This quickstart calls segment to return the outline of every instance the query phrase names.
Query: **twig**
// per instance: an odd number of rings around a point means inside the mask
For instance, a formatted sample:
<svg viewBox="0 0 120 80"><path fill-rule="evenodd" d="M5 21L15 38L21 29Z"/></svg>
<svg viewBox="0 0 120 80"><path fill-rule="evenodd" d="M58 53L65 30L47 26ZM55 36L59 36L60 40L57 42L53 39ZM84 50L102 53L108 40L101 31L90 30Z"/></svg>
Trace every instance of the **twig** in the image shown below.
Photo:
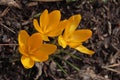
<svg viewBox="0 0 120 80"><path fill-rule="evenodd" d="M0 15L0 17L2 17L6 15L10 9L8 6Z"/></svg>
<svg viewBox="0 0 120 80"><path fill-rule="evenodd" d="M9 28L5 25L1 23L0 24L1 25L10 31L15 34L16 32Z"/></svg>
<svg viewBox="0 0 120 80"><path fill-rule="evenodd" d="M112 29L111 27L113 26L111 24L108 20L108 31L109 35L111 35Z"/></svg>
<svg viewBox="0 0 120 80"><path fill-rule="evenodd" d="M115 72L119 74L120 74L120 71L107 67L103 66L102 68L109 70L113 72Z"/></svg>
<svg viewBox="0 0 120 80"><path fill-rule="evenodd" d="M112 55L110 62L113 63L117 60L116 59L120 56L120 50L113 44L111 44L113 48L117 50L117 51L113 57Z"/></svg>
<svg viewBox="0 0 120 80"><path fill-rule="evenodd" d="M120 50L113 44L111 44L113 48L114 48L118 51Z"/></svg>
<svg viewBox="0 0 120 80"><path fill-rule="evenodd" d="M112 65L106 66L103 67L110 67L108 68L113 67L120 66L120 63L117 63Z"/></svg>
<svg viewBox="0 0 120 80"><path fill-rule="evenodd" d="M110 68L113 67L120 66L120 63L116 63L118 64L115 64L107 66L102 66L102 68L115 72L118 72L116 73L120 74L120 71Z"/></svg>
<svg viewBox="0 0 120 80"><path fill-rule="evenodd" d="M0 44L0 46L18 46L18 44Z"/></svg>

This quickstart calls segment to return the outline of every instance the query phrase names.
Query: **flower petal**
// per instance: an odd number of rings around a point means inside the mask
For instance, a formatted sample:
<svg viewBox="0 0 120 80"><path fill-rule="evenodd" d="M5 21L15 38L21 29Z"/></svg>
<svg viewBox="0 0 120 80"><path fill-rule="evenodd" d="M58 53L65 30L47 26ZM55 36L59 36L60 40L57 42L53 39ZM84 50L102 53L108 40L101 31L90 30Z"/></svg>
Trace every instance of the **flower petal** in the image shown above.
<svg viewBox="0 0 120 80"><path fill-rule="evenodd" d="M39 48L40 48L40 44L41 46L43 41L40 33L34 33L28 40L28 47L29 53L33 54L32 53L33 51Z"/></svg>
<svg viewBox="0 0 120 80"><path fill-rule="evenodd" d="M25 30L21 30L18 35L18 42L20 46L24 45L27 46L27 42L29 37L29 35Z"/></svg>
<svg viewBox="0 0 120 80"><path fill-rule="evenodd" d="M29 56L27 48L24 46L18 48L20 53L25 56Z"/></svg>
<svg viewBox="0 0 120 80"><path fill-rule="evenodd" d="M49 22L49 18L48 11L46 8L41 15L40 17L40 21L39 21L42 31L44 32L47 28Z"/></svg>
<svg viewBox="0 0 120 80"><path fill-rule="evenodd" d="M58 41L59 45L63 47L64 48L66 48L67 44L63 37L62 36L61 34L58 38Z"/></svg>
<svg viewBox="0 0 120 80"><path fill-rule="evenodd" d="M35 53L30 55L32 59L36 61L41 62L48 60L48 56L54 53L55 52L57 47L55 46L57 45L49 44L42 44L39 49L38 49L35 51L33 52Z"/></svg>
<svg viewBox="0 0 120 80"><path fill-rule="evenodd" d="M77 42L70 42L66 43L72 48L75 48L82 44L83 43Z"/></svg>
<svg viewBox="0 0 120 80"><path fill-rule="evenodd" d="M28 69L33 67L34 66L34 62L31 58L24 56L22 56L21 59L21 63L22 63L24 67Z"/></svg>
<svg viewBox="0 0 120 80"><path fill-rule="evenodd" d="M49 15L49 23L47 27L47 32L51 32L50 31L54 32L54 28L55 30L56 28L57 27L59 23L61 18L61 14L59 10L56 10L52 11Z"/></svg>
<svg viewBox="0 0 120 80"><path fill-rule="evenodd" d="M50 41L47 35L41 34L43 40L46 41Z"/></svg>
<svg viewBox="0 0 120 80"><path fill-rule="evenodd" d="M79 45L79 46L75 48L77 50L81 52L86 54L93 55L95 52L91 50L88 49L82 45Z"/></svg>
<svg viewBox="0 0 120 80"><path fill-rule="evenodd" d="M57 47L56 45L50 44L43 44L40 46L40 50L38 50L42 52L39 52L47 55L51 55L52 54L56 51Z"/></svg>
<svg viewBox="0 0 120 80"><path fill-rule="evenodd" d="M49 31L48 36L53 37L57 36L61 34L62 34L62 33L64 29L67 25L68 20L67 22L67 20L63 20L62 22L61 20L58 26L55 26L57 27L52 29L54 30L50 32Z"/></svg>
<svg viewBox="0 0 120 80"><path fill-rule="evenodd" d="M34 54L36 55L32 55L31 57L34 61L39 62L43 62L47 61L49 57L47 56L49 55L45 55L43 56L39 54Z"/></svg>
<svg viewBox="0 0 120 80"><path fill-rule="evenodd" d="M39 24L37 20L38 19L33 19L33 24L35 28L38 32L43 33L42 29Z"/></svg>
<svg viewBox="0 0 120 80"><path fill-rule="evenodd" d="M68 36L72 34L78 26L80 22L81 18L81 15L75 15L71 16L68 20L69 22L69 24L65 29L65 35L69 35Z"/></svg>
<svg viewBox="0 0 120 80"><path fill-rule="evenodd" d="M27 43L29 36L29 35L25 30L21 30L18 35L18 40L19 46L19 50L21 54L27 55Z"/></svg>
<svg viewBox="0 0 120 80"><path fill-rule="evenodd" d="M69 39L70 42L80 42L80 43L87 40L88 39L92 36L92 31L87 29L80 29L82 30L77 30L72 34L71 35Z"/></svg>

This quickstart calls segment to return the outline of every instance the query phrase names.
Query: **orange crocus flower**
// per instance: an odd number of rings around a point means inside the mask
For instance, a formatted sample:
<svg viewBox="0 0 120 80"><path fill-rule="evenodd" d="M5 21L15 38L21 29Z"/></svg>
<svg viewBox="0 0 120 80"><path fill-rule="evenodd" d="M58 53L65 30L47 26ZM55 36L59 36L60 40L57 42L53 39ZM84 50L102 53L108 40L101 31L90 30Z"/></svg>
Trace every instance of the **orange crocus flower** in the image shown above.
<svg viewBox="0 0 120 80"><path fill-rule="evenodd" d="M46 10L44 10L40 17L39 21L39 23L37 19L33 19L33 24L35 28L41 35L43 39L43 40L48 41L49 41L48 37L55 37L61 34L64 28L64 26L66 22L66 20L62 21L60 21L61 17L61 14L59 10L55 10L49 13L48 12L47 8Z"/></svg>
<svg viewBox="0 0 120 80"><path fill-rule="evenodd" d="M57 47L55 45L51 44L43 44L43 41L41 36L40 33L34 33L33 35L29 36L29 35L25 30L21 30L19 33L18 38L19 48L19 52L22 54L21 61L24 67L28 69L28 68L32 68L34 65L35 61L38 62L43 62L47 60L48 60L49 55L53 54L53 52L55 52Z"/></svg>
<svg viewBox="0 0 120 80"><path fill-rule="evenodd" d="M70 47L75 49L83 53L91 55L92 54L94 54L94 51L88 49L82 45L83 42L89 39L92 35L92 31L88 29L75 30L77 29L75 28L77 28L79 24L81 19L81 15L74 15L69 18L65 27L65 31L64 32L62 36L61 34L58 38L58 42L59 44L60 45L64 48L66 48L67 45L70 46Z"/></svg>

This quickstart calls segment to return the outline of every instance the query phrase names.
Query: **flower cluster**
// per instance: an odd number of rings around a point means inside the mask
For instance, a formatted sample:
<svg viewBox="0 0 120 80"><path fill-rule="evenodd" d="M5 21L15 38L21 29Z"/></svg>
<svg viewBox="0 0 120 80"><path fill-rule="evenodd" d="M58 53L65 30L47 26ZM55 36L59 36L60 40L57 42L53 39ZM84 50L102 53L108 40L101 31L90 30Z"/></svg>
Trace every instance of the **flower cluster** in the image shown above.
<svg viewBox="0 0 120 80"><path fill-rule="evenodd" d="M48 12L47 8L46 11L45 9L41 15L39 20L35 19L33 19L33 24L35 28L38 32L35 33L30 36L29 35L25 30L21 30L19 33L18 37L19 47L19 52L22 54L21 61L24 67L28 69L33 67L35 62L43 62L47 60L48 60L49 56L50 55L54 53L56 51L57 47L56 45L52 44L45 43L45 41L50 41L49 37L57 37L58 35L58 41L59 45L63 47L63 48L67 48L65 47L68 46L77 50L83 53L91 55L94 54L94 51L88 49L82 45L83 42L89 39L92 35L92 31L88 29L86 29L76 30L81 20L81 15L74 15L69 18L70 19L61 20L61 14L59 10L55 10L49 13Z"/></svg>

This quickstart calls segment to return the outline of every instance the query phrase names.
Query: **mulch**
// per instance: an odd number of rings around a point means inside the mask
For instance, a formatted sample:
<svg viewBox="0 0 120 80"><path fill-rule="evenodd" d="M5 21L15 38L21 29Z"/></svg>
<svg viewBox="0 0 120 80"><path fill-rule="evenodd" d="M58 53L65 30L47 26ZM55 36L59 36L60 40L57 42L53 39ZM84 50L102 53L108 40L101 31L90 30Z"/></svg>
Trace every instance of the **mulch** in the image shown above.
<svg viewBox="0 0 120 80"><path fill-rule="evenodd" d="M120 78L120 0L78 0L71 2L62 1L52 2L44 2L28 0L15 0L15 5L11 5L7 3L3 4L0 4L0 80L119 80ZM39 73L40 73L39 68L35 65L33 68L29 69L25 69L22 65L20 61L20 56L21 56L18 50L18 42L17 40L18 34L20 30L24 30L28 31L29 35L35 32L32 21L33 18L36 18L35 14L41 13L44 9L48 9L50 11L49 12L53 10L60 10L62 15L62 19L66 19L75 14L80 14L82 15L82 19L78 28L81 29L90 29L94 32L92 36L89 40L84 43L85 46L95 51L95 54L92 56L86 55L73 50L68 48L68 52L74 52L74 56L75 55L81 58L81 60L78 60L71 57L67 58L68 61L72 63L80 69L79 71L75 70L74 68L69 65L65 64L64 62L57 58L53 59L57 62L64 67L68 74L66 76L55 63L54 61L48 61L44 63L43 62L42 73L40 76ZM64 56L64 52L59 55Z"/></svg>

